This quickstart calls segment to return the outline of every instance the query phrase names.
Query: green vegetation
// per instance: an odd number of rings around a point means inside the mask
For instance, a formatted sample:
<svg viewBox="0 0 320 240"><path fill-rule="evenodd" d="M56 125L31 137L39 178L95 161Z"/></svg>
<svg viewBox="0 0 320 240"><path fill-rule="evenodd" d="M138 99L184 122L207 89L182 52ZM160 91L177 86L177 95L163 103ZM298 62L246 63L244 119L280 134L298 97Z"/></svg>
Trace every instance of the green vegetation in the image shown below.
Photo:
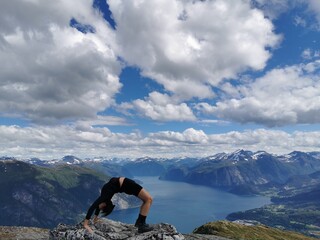
<svg viewBox="0 0 320 240"><path fill-rule="evenodd" d="M236 220L240 219L245 220L254 220L266 225L283 229L286 229L294 231L298 231L308 235L312 235L317 236L320 232L320 227L318 226L320 221L320 209L317 208L317 206L306 208L301 208L287 205L271 204L261 208L248 210L248 211L233 213L227 216L227 220Z"/></svg>
<svg viewBox="0 0 320 240"><path fill-rule="evenodd" d="M319 173L315 173L309 176L292 178L284 185L276 189L272 189L273 194L272 201L274 203L260 208L248 210L243 212L239 212L233 213L227 216L227 220L254 220L268 226L300 232L308 235L320 237L320 184Z"/></svg>
<svg viewBox="0 0 320 240"><path fill-rule="evenodd" d="M60 185L67 189L78 186L80 179L83 175L92 175L96 177L102 181L106 181L106 175L91 169L78 166L74 165L67 165L63 164L52 167L42 167L26 163L19 161L12 161L10 162L0 162L0 185L4 186L8 183L12 184L14 183L18 183L27 179L29 181L32 179L36 181L39 181L45 184L49 182L56 182Z"/></svg>
<svg viewBox="0 0 320 240"><path fill-rule="evenodd" d="M85 168L73 165L59 165L53 168L43 167L37 167L39 173L36 177L36 179L44 183L48 183L48 181L51 181L59 183L60 185L66 189L74 188L75 187L79 185L80 179L83 175L91 175L95 176L102 181L106 181L106 176L103 174L88 168Z"/></svg>
<svg viewBox="0 0 320 240"><path fill-rule="evenodd" d="M218 221L216 222L211 222L201 226L193 231L194 233L215 235L232 239L243 240L311 240L315 238L305 236L299 233L288 231L281 230L276 228L273 228L262 225L249 226L226 221Z"/></svg>

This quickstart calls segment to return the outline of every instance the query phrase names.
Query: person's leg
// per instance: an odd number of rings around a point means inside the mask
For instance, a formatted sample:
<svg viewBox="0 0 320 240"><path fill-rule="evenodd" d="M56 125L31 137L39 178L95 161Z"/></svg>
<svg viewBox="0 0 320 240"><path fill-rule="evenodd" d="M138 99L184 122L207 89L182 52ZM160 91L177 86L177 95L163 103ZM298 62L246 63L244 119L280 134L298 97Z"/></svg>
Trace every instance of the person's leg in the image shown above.
<svg viewBox="0 0 320 240"><path fill-rule="evenodd" d="M153 200L151 196L148 192L148 191L144 189L141 185L138 184L134 181L128 178L121 178L119 179L120 181L121 191L122 191L130 195L134 195L136 196L143 201L143 202L140 209L140 214L144 216L147 216L151 205ZM121 181L122 179L122 183Z"/></svg>
<svg viewBox="0 0 320 240"><path fill-rule="evenodd" d="M147 216L153 200L151 196L145 189L141 189L141 190L138 195L138 199L139 197L143 202L140 208L140 214L144 216Z"/></svg>
<svg viewBox="0 0 320 240"><path fill-rule="evenodd" d="M147 232L152 230L154 229L147 224L146 223L146 218L149 212L149 210L153 200L151 196L145 189L141 189L137 197L143 201L143 202L140 208L140 212L137 220L136 221L135 226L138 227L138 232L140 233Z"/></svg>
<svg viewBox="0 0 320 240"><path fill-rule="evenodd" d="M138 227L138 232L142 233L143 232L151 231L153 228L146 224L146 218L149 212L149 210L153 200L150 194L140 185L135 182L135 181L125 177L121 185L121 177L120 180L121 192L124 192L130 195L134 195L143 201L140 209L140 213L136 221L135 226Z"/></svg>

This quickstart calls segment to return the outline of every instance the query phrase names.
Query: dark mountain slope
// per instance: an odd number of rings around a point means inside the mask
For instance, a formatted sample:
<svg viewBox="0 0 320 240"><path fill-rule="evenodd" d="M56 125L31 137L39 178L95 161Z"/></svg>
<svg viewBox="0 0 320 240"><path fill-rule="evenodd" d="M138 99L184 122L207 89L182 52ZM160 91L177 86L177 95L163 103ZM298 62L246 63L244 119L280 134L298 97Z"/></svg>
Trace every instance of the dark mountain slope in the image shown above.
<svg viewBox="0 0 320 240"><path fill-rule="evenodd" d="M0 225L18 225L25 226L54 227L58 222L73 223L81 218L80 215L86 211L88 207L97 196L102 185L108 178L107 176L88 169L77 166L61 165L52 168L37 166L18 161L0 161Z"/></svg>

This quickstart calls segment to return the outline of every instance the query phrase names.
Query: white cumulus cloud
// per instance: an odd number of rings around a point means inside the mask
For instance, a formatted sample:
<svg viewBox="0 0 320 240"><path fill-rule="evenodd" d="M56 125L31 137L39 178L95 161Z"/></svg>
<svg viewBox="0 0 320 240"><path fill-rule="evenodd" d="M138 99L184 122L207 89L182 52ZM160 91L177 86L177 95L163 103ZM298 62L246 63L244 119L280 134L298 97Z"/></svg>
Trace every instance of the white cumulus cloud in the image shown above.
<svg viewBox="0 0 320 240"><path fill-rule="evenodd" d="M71 1L67 0L46 2L42 1L11 0L0 2L0 59L1 63L0 78L0 110L3 114L21 116L36 122L47 123L59 120L95 117L97 112L102 111L113 103L113 97L119 90L121 86L118 78L121 68L111 47L115 44L113 31L108 27L100 14L92 8L92 1ZM70 20L76 19L79 23L92 26L94 32L83 33L70 26Z"/></svg>
<svg viewBox="0 0 320 240"><path fill-rule="evenodd" d="M281 38L273 32L273 26L270 20L266 19L261 11L251 8L250 2L243 0L219 0L215 1L145 0L136 1L110 0L108 2L117 26L116 37L119 44L119 53L129 65L137 66L142 69L142 74L153 79L164 86L166 90L183 99L200 98L212 98L214 95L211 88L224 79L236 77L238 73L248 69L258 70L263 69L271 54L266 48L275 46Z"/></svg>
<svg viewBox="0 0 320 240"><path fill-rule="evenodd" d="M260 78L249 84L234 88L238 91L238 97L235 97L217 102L214 106L207 103L199 103L196 108L207 114L212 114L221 118L243 123L249 123L251 122L268 126L280 126L290 124L315 124L320 123L320 77L318 73L320 68L320 61L318 60L309 63L290 66L282 68L274 69L268 72Z"/></svg>
<svg viewBox="0 0 320 240"><path fill-rule="evenodd" d="M153 92L144 100L139 99L132 102L131 108L132 108L143 116L157 121L195 121L196 119L190 107L185 103L174 102L174 99L166 94L162 94L158 92Z"/></svg>
<svg viewBox="0 0 320 240"><path fill-rule="evenodd" d="M202 157L211 155L222 152L231 152L241 148L255 151L264 150L269 152L282 154L290 152L293 150L306 151L313 151L320 148L320 144L319 140L320 136L320 131L306 132L297 131L292 133L288 133L278 130L271 130L261 129L242 131L232 131L227 133L215 134L209 134L197 129L189 128L181 132L175 131L167 131L155 132L144 135L138 132L125 133L114 133L105 127L86 127L75 125L64 125L49 127L33 127L3 126L0 126L0 156L11 156L27 158L36 156L44 159L61 158L66 155L74 155L82 158L99 156L108 157L125 157L134 158L144 156L158 157L197 156Z"/></svg>

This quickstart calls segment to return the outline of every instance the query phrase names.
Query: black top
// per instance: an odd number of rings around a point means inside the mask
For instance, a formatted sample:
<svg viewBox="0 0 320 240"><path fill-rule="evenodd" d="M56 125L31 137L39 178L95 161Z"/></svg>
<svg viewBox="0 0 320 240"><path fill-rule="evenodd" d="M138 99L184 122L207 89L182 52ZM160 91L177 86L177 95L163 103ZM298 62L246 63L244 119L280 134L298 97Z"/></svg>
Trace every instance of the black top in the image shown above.
<svg viewBox="0 0 320 240"><path fill-rule="evenodd" d="M87 212L86 217L86 219L90 219L94 210L95 210L95 215L99 215L100 210L99 208L99 204L101 204L103 202L109 202L115 193L122 192L120 186L119 177L114 177L110 179L108 183L107 183L102 187L101 194L94 202L90 207Z"/></svg>

